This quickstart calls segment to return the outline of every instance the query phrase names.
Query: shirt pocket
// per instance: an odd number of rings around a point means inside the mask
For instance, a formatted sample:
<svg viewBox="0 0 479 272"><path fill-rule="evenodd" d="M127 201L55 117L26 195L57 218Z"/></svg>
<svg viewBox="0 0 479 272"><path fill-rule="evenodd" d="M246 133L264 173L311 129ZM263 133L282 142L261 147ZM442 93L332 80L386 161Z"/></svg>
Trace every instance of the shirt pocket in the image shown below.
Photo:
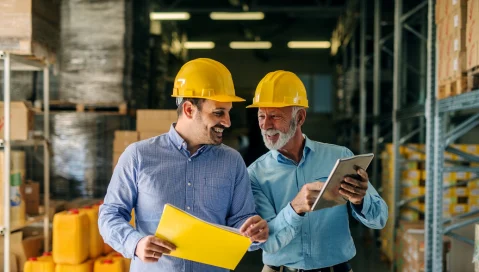
<svg viewBox="0 0 479 272"><path fill-rule="evenodd" d="M231 192L230 191L231 186L230 181L226 178L214 177L204 178L203 188L200 188L201 191L202 201L204 205L208 210L215 211L227 211L229 206Z"/></svg>

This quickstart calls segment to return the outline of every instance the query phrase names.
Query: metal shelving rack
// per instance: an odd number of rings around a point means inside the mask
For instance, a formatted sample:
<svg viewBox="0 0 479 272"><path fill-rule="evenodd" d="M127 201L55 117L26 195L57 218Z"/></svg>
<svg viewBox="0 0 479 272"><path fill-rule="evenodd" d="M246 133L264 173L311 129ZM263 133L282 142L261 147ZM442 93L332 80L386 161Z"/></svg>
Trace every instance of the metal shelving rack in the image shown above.
<svg viewBox="0 0 479 272"><path fill-rule="evenodd" d="M49 251L50 242L49 232L50 180L50 163L49 140L50 135L49 130L49 66L47 62L16 55L6 52L0 51L0 58L3 62L4 86L4 137L0 144L4 151L4 158L3 181L10 181L10 170L11 148L17 146L37 146L42 145L44 149L44 215L32 218L24 224L12 226L10 222L10 182L4 182L4 226L0 226L0 232L4 237L4 271L10 271L10 233L43 220L44 232L44 247L45 251ZM11 88L10 84L12 71L43 71L44 97L43 96L44 110L44 117L43 138L38 140L16 141L12 141L10 135L11 126L10 117L10 96Z"/></svg>
<svg viewBox="0 0 479 272"><path fill-rule="evenodd" d="M451 237L473 245L473 242L452 232L454 230L467 225L479 222L479 217L470 219L444 227L444 224L479 213L479 211L470 212L445 221L443 217L443 173L460 171L479 172L478 168L462 167L444 167L444 154L446 150L461 156L467 161L479 162L479 157L470 155L447 146L479 124L479 114L475 114L471 117L446 134L446 115L450 112L469 109L479 109L479 90L478 90L437 101L436 90L438 86L436 77L437 69L435 10L435 0L428 0L421 3L406 13L403 13L402 0L396 0L395 4L394 55L394 80L393 97L394 101L393 116L393 157L395 162L394 173L394 182L396 190L395 199L395 215L392 219L396 227L399 214L399 207L408 201L399 202L400 173L399 146L414 135L423 130L421 126L401 138L401 123L416 117L425 117L426 139L426 168L427 176L425 200L426 205L424 226L425 234L425 271L443 271L443 238L445 234ZM427 41L426 62L426 99L424 105L417 105L404 109L400 109L401 81L401 73L402 51L402 32L403 28L411 32L419 38ZM427 23L427 37L423 37L405 24L405 20L426 6L428 8Z"/></svg>

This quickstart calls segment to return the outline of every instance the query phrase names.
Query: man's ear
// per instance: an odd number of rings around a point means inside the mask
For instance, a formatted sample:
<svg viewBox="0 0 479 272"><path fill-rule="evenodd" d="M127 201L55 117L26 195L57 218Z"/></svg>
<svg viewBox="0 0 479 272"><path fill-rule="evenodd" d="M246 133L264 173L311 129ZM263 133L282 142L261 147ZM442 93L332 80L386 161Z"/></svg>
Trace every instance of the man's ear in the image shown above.
<svg viewBox="0 0 479 272"><path fill-rule="evenodd" d="M185 101L182 106L183 115L187 118L192 119L196 110L196 107L189 101Z"/></svg>
<svg viewBox="0 0 479 272"><path fill-rule="evenodd" d="M298 126L302 126L304 124L306 117L306 111L305 109L301 109L298 111L297 118L298 118L297 122Z"/></svg>

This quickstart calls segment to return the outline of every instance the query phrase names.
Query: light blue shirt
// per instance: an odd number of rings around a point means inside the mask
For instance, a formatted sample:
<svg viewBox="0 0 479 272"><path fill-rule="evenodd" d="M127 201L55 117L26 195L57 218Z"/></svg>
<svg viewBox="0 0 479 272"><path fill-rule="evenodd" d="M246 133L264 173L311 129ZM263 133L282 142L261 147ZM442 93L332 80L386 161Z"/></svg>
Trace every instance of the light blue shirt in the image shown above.
<svg viewBox="0 0 479 272"><path fill-rule="evenodd" d="M209 222L239 228L247 218L256 215L251 187L246 167L242 158L237 151L224 145L204 145L191 155L186 148L186 143L172 126L168 133L130 145L121 156L112 176L104 202L100 208L99 221L100 232L106 243L128 258L133 258L130 271L139 272L166 271L170 272L185 271L228 271L228 270L168 256L161 257L157 263L144 263L134 255L138 241L145 236L154 234L166 203L171 204ZM135 208L135 217L136 229L129 225L131 208Z"/></svg>
<svg viewBox="0 0 479 272"><path fill-rule="evenodd" d="M256 204L256 210L262 218L268 221L270 232L269 238L261 247L263 251L263 263L275 266L284 265L300 269L315 269L332 266L352 259L357 253L350 232L346 204L335 207L307 213L303 216L298 215L292 208L290 203L305 184L316 181L326 181L337 159L352 156L352 152L344 147L312 141L305 136L306 140L302 158L298 164L284 156L277 151L270 151L258 159L247 168L249 173ZM370 183L361 208L351 204L353 216L369 228L379 229L385 226L388 215L387 205Z"/></svg>

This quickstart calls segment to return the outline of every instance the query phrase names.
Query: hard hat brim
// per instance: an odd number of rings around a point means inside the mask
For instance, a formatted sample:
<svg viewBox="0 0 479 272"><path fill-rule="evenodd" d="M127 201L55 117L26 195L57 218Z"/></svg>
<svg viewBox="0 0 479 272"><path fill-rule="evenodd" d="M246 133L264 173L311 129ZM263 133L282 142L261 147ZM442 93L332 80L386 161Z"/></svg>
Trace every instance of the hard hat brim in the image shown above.
<svg viewBox="0 0 479 272"><path fill-rule="evenodd" d="M308 108L308 106L296 104L281 103L273 102L261 102L257 103L254 103L250 105L246 106L246 108L279 108L291 106L296 106L306 108Z"/></svg>
<svg viewBox="0 0 479 272"><path fill-rule="evenodd" d="M237 96L222 95L218 95L216 96L207 97L199 96L188 96L188 98L198 98L211 100L219 102L243 102L247 100ZM171 95L173 96L171 97L183 97L181 96Z"/></svg>

